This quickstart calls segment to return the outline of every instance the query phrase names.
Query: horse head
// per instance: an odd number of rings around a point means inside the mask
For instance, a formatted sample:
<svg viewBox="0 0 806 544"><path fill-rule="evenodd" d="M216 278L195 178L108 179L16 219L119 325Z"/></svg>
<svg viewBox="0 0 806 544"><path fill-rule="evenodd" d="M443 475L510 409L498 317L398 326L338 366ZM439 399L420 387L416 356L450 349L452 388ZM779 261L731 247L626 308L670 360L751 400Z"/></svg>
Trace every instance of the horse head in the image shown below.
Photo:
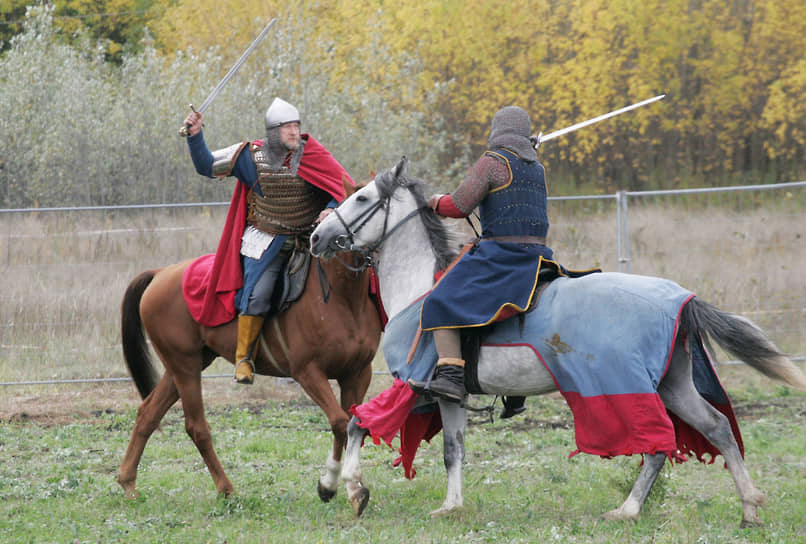
<svg viewBox="0 0 806 544"><path fill-rule="evenodd" d="M406 172L408 161L404 156L394 167L378 174L369 182L362 186L355 187L333 212L326 217L316 228L311 235L311 253L318 257L330 257L341 251L359 251L375 247L388 232L390 209L390 203L397 188L407 186Z"/></svg>

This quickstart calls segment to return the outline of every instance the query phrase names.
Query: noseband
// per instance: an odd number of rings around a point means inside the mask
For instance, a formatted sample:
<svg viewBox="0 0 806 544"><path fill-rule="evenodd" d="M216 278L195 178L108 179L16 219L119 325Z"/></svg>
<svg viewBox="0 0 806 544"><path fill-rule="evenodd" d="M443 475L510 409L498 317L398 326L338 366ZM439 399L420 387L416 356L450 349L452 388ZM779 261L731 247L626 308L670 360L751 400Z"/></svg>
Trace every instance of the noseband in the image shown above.
<svg viewBox="0 0 806 544"><path fill-rule="evenodd" d="M403 185L395 182L392 192L384 198L380 199L360 214L349 223L347 223L336 206L334 212L344 228L345 234L338 236L331 241L331 248L337 251L355 251L361 253L364 258L364 263L358 268L362 270L375 265L373 254L394 232L409 220L427 209L427 205L416 208L390 229L388 227L390 208L389 204L395 190ZM383 232L380 238L368 246L355 246L355 236L375 215L380 209L385 209Z"/></svg>

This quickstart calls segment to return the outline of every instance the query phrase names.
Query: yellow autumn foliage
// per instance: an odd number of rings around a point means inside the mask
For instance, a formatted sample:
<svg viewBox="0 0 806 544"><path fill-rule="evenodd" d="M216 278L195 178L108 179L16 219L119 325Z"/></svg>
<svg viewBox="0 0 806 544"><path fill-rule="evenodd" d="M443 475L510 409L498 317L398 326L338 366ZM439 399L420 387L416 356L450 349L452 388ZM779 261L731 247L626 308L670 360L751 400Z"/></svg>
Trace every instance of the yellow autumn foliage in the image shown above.
<svg viewBox="0 0 806 544"><path fill-rule="evenodd" d="M219 45L223 56L235 59L270 17L305 22L298 32L313 58L328 57L334 83L341 78L366 78L399 109L418 109L421 95L440 85L451 84L435 115L441 116L444 130L463 135L477 153L484 148L491 117L502 105L519 104L531 113L535 131L549 132L665 92L665 100L552 141L541 147L541 154L557 171L576 179L599 180L641 188L660 178L674 182L682 172L706 175L770 170L802 173L806 147L806 109L801 98L806 90L806 3L765 0L514 0L505 3L479 0L355 1L310 2L290 9L287 3L261 0L176 0L151 27L163 52ZM384 84L397 67L381 49L400 62L416 58L422 68L414 92L391 88Z"/></svg>

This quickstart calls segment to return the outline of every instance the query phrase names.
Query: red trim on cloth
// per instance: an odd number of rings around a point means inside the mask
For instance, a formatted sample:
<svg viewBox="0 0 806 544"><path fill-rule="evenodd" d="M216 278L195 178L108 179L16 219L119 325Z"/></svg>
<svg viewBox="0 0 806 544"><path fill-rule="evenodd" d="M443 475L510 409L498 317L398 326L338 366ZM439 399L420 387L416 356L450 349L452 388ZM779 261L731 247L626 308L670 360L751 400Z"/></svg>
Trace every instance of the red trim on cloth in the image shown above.
<svg viewBox="0 0 806 544"><path fill-rule="evenodd" d="M440 431L442 426L439 410L427 413L413 414L411 411L418 397L401 379L395 379L392 386L367 402L360 405L353 405L350 409L350 413L358 418L359 427L367 429L375 444L380 444L382 439L390 448L399 431L401 437L400 456L394 463L395 466L402 464L407 478L412 479L416 473L413 467L413 461L417 450L422 440L428 441Z"/></svg>
<svg viewBox="0 0 806 544"><path fill-rule="evenodd" d="M186 303L193 319L202 325L212 327L220 325L234 319L237 314L234 303L235 293L243 284L243 275L240 258L241 238L246 224L247 204L247 191L240 181L235 187L222 235L215 255L206 255L193 262L183 273L182 288Z"/></svg>
<svg viewBox="0 0 806 544"><path fill-rule="evenodd" d="M388 321L388 317L383 304L380 293L379 280L376 272L374 268L370 268L370 280L369 293L371 298L375 304L381 321L382 330L384 330Z"/></svg>
<svg viewBox="0 0 806 544"><path fill-rule="evenodd" d="M575 393L563 394L574 415L577 450L571 453L570 457L582 452L609 458L619 455L630 455L638 453L664 453L671 459L678 462L684 462L693 457L706 464L712 464L721 452L700 433L673 413L667 411L658 397L652 394L626 395L615 395L584 398ZM727 417L742 456L744 456L744 447L737 421L731 405L710 404ZM621 419L618 414L630 414L630 420ZM710 455L710 459L704 459L705 454Z"/></svg>
<svg viewBox="0 0 806 544"><path fill-rule="evenodd" d="M674 425L678 450L682 455L695 457L702 463L713 464L716 456L722 453L708 441L702 434L675 415L669 412L669 416ZM742 456L744 459L744 445L734 412L730 404L718 404L708 401L712 406L728 418L732 432ZM705 454L711 455L710 460L703 459Z"/></svg>
<svg viewBox="0 0 806 544"><path fill-rule="evenodd" d="M405 477L410 480L416 476L416 471L413 467L413 462L420 445L423 440L427 442L442 430L441 414L438 406L434 406L433 410L423 413L409 413L400 432L401 445L399 449L401 455L392 463L395 467L402 464Z"/></svg>
<svg viewBox="0 0 806 544"><path fill-rule="evenodd" d="M721 452L700 433L677 416L667 411L658 393L643 393L584 397L576 392L565 392L539 353L529 344L485 344L485 346L509 347L520 346L530 347L546 368L572 411L577 449L569 454L569 458L581 452L609 458L619 455L626 455L663 452L673 461L684 462L691 456L704 463L711 464ZM743 457L744 451L742 436L731 404L719 404L708 402L728 418L734 436ZM711 454L709 462L703 458L705 454Z"/></svg>
<svg viewBox="0 0 806 544"><path fill-rule="evenodd" d="M581 452L608 458L623 455L664 452L671 458L678 458L674 426L666 411L665 407L657 394L645 393L584 397L574 391L562 393L573 413L577 450L571 453L569 458Z"/></svg>

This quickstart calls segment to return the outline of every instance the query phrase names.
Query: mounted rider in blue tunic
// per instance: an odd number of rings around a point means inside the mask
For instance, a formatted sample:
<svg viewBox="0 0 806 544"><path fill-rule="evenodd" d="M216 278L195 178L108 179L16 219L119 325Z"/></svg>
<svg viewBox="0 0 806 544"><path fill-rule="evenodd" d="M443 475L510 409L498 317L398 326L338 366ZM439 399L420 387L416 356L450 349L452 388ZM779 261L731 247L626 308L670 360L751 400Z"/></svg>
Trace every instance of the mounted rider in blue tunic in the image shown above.
<svg viewBox="0 0 806 544"><path fill-rule="evenodd" d="M432 331L439 358L433 380L429 383L410 380L409 385L417 393L429 392L433 396L459 402L465 397L464 366L461 349L460 328L479 327L529 309L535 295L541 264L553 258L553 252L546 244L549 222L547 214L547 192L544 168L539 162L531 135L531 123L528 113L520 107L508 106L498 111L492 121L487 150L452 194L432 196L428 203L438 215L457 218L466 217L478 206L482 230L481 238L440 279L422 305L421 328Z"/></svg>

